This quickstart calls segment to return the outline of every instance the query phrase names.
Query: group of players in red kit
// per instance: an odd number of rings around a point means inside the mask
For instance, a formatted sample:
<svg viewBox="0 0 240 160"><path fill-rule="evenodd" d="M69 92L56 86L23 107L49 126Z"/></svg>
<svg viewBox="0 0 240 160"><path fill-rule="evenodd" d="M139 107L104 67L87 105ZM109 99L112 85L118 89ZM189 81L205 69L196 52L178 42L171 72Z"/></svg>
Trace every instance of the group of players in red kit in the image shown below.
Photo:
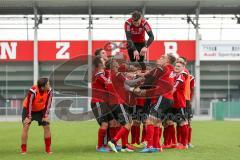
<svg viewBox="0 0 240 160"><path fill-rule="evenodd" d="M108 58L105 49L97 49L93 61L94 69L92 81L92 101L91 106L95 117L100 126L98 132L98 142L96 150L100 152L107 152L111 151L118 152L132 152L137 148L144 148L139 152L143 153L160 152L164 149L174 148L179 149L187 149L191 146L191 134L192 130L191 125L192 111L191 104L194 88L194 78L189 72L186 67L187 61L184 57L176 57L170 53L166 53L159 58L153 65L148 66L144 63L144 59L149 47L154 39L151 28L147 21L142 17L140 12L136 11L132 13L132 17L125 22L125 29L128 45L128 54L131 62L138 62L138 64L134 63L127 64L124 58L114 57ZM143 123L142 132L142 136L140 141L140 127ZM149 38L145 43L145 32L148 34ZM131 131L131 143L128 142L128 136ZM164 141L162 145L160 141L163 133ZM120 138L122 144L119 145Z"/></svg>
<svg viewBox="0 0 240 160"><path fill-rule="evenodd" d="M149 24L142 16L140 12L134 11L131 18L126 21L124 26L127 40L128 55L131 62L127 62L124 56L116 56L108 57L106 51L102 48L95 50L95 56L92 62L93 66L92 81L92 96L91 105L92 111L99 125L98 134L98 141L96 149L99 152L108 152L112 151L117 152L134 152L135 149L142 148L140 152L144 153L161 152L165 149L175 148L178 149L186 149L193 147L191 143L191 138L192 130L191 126L192 110L191 103L194 90L194 78L189 72L186 67L187 61L184 57L176 57L170 53L165 53L157 60L151 64L147 65L144 60L150 46L154 39L153 33ZM40 78L35 86L31 87L23 104L22 120L23 124L22 136L21 153L26 155L27 151L27 144L28 132L30 125L33 120L38 121L39 126L43 126L44 132L45 152L51 155L51 137L49 117L49 112L53 95L48 78ZM145 33L147 33L149 38L145 42ZM131 134L131 143L127 140ZM160 141L162 136L164 140L163 144ZM119 142L121 139L121 146Z"/></svg>
<svg viewBox="0 0 240 160"><path fill-rule="evenodd" d="M97 151L102 152L108 152L111 150L115 152L132 152L137 148L145 147L139 152L145 153L156 152L160 152L164 149L172 148L181 149L188 149L188 147L192 147L191 142L191 127L190 123L192 116L191 103L194 87L194 79L185 67L186 63L185 58L176 58L171 54L164 55L151 66L144 71L139 67L128 65L121 59L111 58L107 59L106 53L104 49L96 50L96 56L93 61L95 69L93 73L92 84L92 101L91 106L95 117L99 125ZM141 123L143 124L142 131L142 137L140 141L140 128ZM163 132L164 144L159 143ZM128 141L128 136L131 131L131 145ZM121 139L122 145L117 142Z"/></svg>

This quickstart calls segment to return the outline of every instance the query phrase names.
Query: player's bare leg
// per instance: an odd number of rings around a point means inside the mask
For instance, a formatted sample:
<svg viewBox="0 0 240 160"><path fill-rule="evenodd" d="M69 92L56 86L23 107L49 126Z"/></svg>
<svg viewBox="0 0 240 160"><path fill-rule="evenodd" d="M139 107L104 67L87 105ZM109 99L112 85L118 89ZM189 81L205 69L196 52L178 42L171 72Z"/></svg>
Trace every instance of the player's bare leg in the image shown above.
<svg viewBox="0 0 240 160"><path fill-rule="evenodd" d="M30 126L30 124L24 125L23 123L23 126L21 138L21 145L22 143L21 148L21 152L22 154L26 154L27 150L27 143L28 137L28 133Z"/></svg>

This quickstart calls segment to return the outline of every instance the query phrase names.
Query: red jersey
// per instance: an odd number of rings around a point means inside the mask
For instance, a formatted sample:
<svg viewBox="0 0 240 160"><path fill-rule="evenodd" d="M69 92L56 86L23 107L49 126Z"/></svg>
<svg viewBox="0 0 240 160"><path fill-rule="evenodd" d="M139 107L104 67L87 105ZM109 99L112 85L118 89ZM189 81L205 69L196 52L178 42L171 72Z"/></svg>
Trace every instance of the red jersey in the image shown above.
<svg viewBox="0 0 240 160"><path fill-rule="evenodd" d="M132 22L133 22L132 18L129 18L125 23L125 27L124 25L125 31L127 31L131 33L131 40L135 43L141 43L145 42L145 31L147 32L151 31L151 28L147 21L143 18L142 17L141 22L139 26L134 26Z"/></svg>
<svg viewBox="0 0 240 160"><path fill-rule="evenodd" d="M125 103L129 105L129 106L133 106L136 105L135 98L136 97L132 92L128 92L124 87L124 84L127 79L123 74L124 73L119 72L117 73L113 73L111 77L112 77L112 80L114 88L117 93L118 94L121 101L121 103Z"/></svg>
<svg viewBox="0 0 240 160"><path fill-rule="evenodd" d="M120 96L124 96L120 93L124 92L120 90L124 89L124 85L125 77L120 73L118 74L113 71L111 71L110 76L111 82L109 83L107 88L108 92L108 103L109 105L122 104L124 102L122 97ZM118 89L121 88L123 89Z"/></svg>
<svg viewBox="0 0 240 160"><path fill-rule="evenodd" d="M44 118L48 116L51 105L53 94L52 89L44 91L40 91L38 87L36 86L32 86L29 90L27 97L24 99L23 103L23 107L26 108L27 112L27 115L30 119L31 117L31 113L34 112L43 111Z"/></svg>
<svg viewBox="0 0 240 160"><path fill-rule="evenodd" d="M108 94L107 92L107 88L109 81L109 79L105 77L105 72L95 72L93 73L92 82L92 103L101 102L106 102L108 97L107 98Z"/></svg>
<svg viewBox="0 0 240 160"><path fill-rule="evenodd" d="M165 66L164 65L163 69L165 73L161 79L165 81L169 86L171 86L172 89L166 93L162 95L164 96L163 97L168 99L173 100L173 91L174 81L175 83L174 78L175 78L174 67L171 65L169 64Z"/></svg>
<svg viewBox="0 0 240 160"><path fill-rule="evenodd" d="M141 97L136 97L136 105L142 107L144 106L145 102L145 98Z"/></svg>
<svg viewBox="0 0 240 160"><path fill-rule="evenodd" d="M151 88L146 90L146 95L152 97L157 96L162 96L165 98L173 100L173 93L172 93L174 82L174 77L173 66L171 65L167 65L163 67L164 68L158 67L152 70L149 74L145 76L146 80L144 85L149 88Z"/></svg>
<svg viewBox="0 0 240 160"><path fill-rule="evenodd" d="M184 74L179 74L179 75L175 77L174 94L173 92L174 102L173 107L176 108L185 108L186 106L186 99L184 94L185 88L185 80L186 82L185 76L182 75Z"/></svg>
<svg viewBox="0 0 240 160"><path fill-rule="evenodd" d="M190 75L190 91L191 89L190 98L191 102L192 101L194 94L195 80L194 76L192 75Z"/></svg>

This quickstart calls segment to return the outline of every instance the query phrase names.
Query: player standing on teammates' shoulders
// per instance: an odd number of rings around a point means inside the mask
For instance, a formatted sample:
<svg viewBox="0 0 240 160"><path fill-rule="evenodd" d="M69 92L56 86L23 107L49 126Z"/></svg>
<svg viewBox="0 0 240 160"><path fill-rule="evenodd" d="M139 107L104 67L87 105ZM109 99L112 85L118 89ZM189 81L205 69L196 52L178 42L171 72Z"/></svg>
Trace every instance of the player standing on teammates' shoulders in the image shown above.
<svg viewBox="0 0 240 160"><path fill-rule="evenodd" d="M132 13L132 17L130 18L126 21L124 26L127 40L128 42L128 53L130 61L133 62L138 61L141 66L143 72L144 71L146 70L146 66L143 61L148 50L148 46L149 48L154 39L154 36L151 28L148 22L144 19L139 11L135 11ZM149 38L147 42L145 40L145 32L148 34Z"/></svg>

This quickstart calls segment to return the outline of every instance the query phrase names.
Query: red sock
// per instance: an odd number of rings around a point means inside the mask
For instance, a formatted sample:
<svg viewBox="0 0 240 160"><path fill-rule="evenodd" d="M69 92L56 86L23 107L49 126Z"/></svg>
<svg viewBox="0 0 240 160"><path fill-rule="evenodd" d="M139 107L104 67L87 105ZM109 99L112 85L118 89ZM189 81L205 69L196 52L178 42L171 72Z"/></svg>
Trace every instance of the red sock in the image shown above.
<svg viewBox="0 0 240 160"><path fill-rule="evenodd" d="M140 144L140 126L138 126L140 125L136 126L135 130L136 129L135 131L136 133L136 137L135 142L138 144Z"/></svg>
<svg viewBox="0 0 240 160"><path fill-rule="evenodd" d="M191 142L192 130L191 126L189 126L188 139L188 144L192 143Z"/></svg>
<svg viewBox="0 0 240 160"><path fill-rule="evenodd" d="M168 127L164 127L163 135L164 141L164 145L167 145L166 138L166 134L167 130L166 132L167 128Z"/></svg>
<svg viewBox="0 0 240 160"><path fill-rule="evenodd" d="M187 125L182 125L184 126L180 126L181 134L181 142L185 147L187 145L187 141L188 141L187 137L188 133L188 129Z"/></svg>
<svg viewBox="0 0 240 160"><path fill-rule="evenodd" d="M189 127L187 123L186 127L187 129L186 140L186 144L188 144L189 134Z"/></svg>
<svg viewBox="0 0 240 160"><path fill-rule="evenodd" d="M115 137L116 135L120 130L121 128L121 126L117 127L115 129Z"/></svg>
<svg viewBox="0 0 240 160"><path fill-rule="evenodd" d="M128 143L128 140L129 130L125 129L128 131L124 132L124 133L122 137L122 147L125 148ZM124 126L124 128L125 128L125 127Z"/></svg>
<svg viewBox="0 0 240 160"><path fill-rule="evenodd" d="M171 145L172 141L171 140L171 127L169 125L167 128L167 141L168 143L166 144Z"/></svg>
<svg viewBox="0 0 240 160"><path fill-rule="evenodd" d="M146 138L146 126L144 124L142 130L142 135L141 142L144 142Z"/></svg>
<svg viewBox="0 0 240 160"><path fill-rule="evenodd" d="M162 127L159 127L159 144L158 148L161 148L161 141L162 131Z"/></svg>
<svg viewBox="0 0 240 160"><path fill-rule="evenodd" d="M169 131L170 127L168 126L164 128L163 136L164 138L164 144L165 146L170 144L171 140L170 142L170 133L169 135L170 132Z"/></svg>
<svg viewBox="0 0 240 160"><path fill-rule="evenodd" d="M27 152L27 145L26 144L22 144L21 147L21 152Z"/></svg>
<svg viewBox="0 0 240 160"><path fill-rule="evenodd" d="M113 139L115 136L115 131L116 133L115 128L117 127L109 127L109 133L110 139Z"/></svg>
<svg viewBox="0 0 240 160"><path fill-rule="evenodd" d="M114 138L120 130L121 129L121 125L120 127L115 127L114 132Z"/></svg>
<svg viewBox="0 0 240 160"><path fill-rule="evenodd" d="M171 140L172 144L177 144L176 137L176 133L174 125L170 125L169 128L170 128L170 132Z"/></svg>
<svg viewBox="0 0 240 160"><path fill-rule="evenodd" d="M160 148L160 142L161 136L162 128L158 127L154 127L154 131L153 142L153 148Z"/></svg>
<svg viewBox="0 0 240 160"><path fill-rule="evenodd" d="M130 132L124 127L121 127L121 128L116 135L113 140L115 141L113 142L116 142L121 138L128 133Z"/></svg>
<svg viewBox="0 0 240 160"><path fill-rule="evenodd" d="M177 125L177 142L180 143L181 143L181 130L179 125Z"/></svg>
<svg viewBox="0 0 240 160"><path fill-rule="evenodd" d="M131 128L131 144L137 143L136 142L136 126L133 125Z"/></svg>
<svg viewBox="0 0 240 160"><path fill-rule="evenodd" d="M107 130L105 129L99 128L98 133L98 148L102 147L103 146L104 138L107 132Z"/></svg>
<svg viewBox="0 0 240 160"><path fill-rule="evenodd" d="M45 151L47 152L51 152L51 137L46 138L44 139L45 143Z"/></svg>
<svg viewBox="0 0 240 160"><path fill-rule="evenodd" d="M153 147L153 141L154 131L154 127L151 123L150 125L147 125L146 128L146 136L147 144L147 148Z"/></svg>

